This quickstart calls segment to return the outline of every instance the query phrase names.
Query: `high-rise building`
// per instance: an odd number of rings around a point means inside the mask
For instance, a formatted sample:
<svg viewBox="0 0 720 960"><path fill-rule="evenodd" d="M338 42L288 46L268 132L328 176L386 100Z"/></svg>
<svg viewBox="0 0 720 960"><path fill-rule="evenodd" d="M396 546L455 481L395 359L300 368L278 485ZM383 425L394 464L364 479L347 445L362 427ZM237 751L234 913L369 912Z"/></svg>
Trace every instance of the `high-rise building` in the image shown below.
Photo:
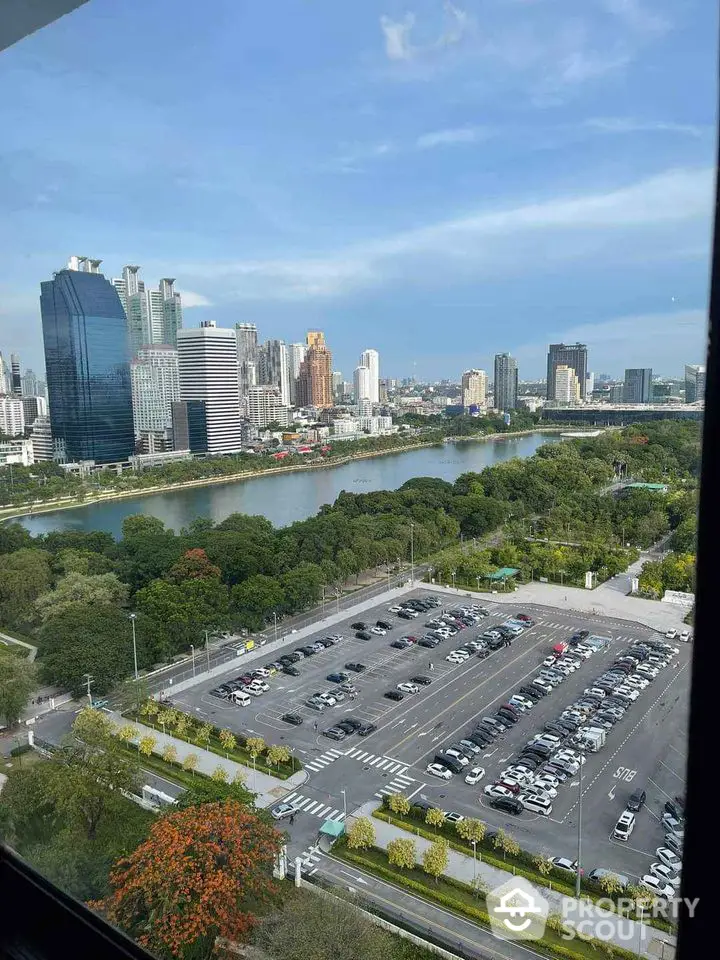
<svg viewBox="0 0 720 960"><path fill-rule="evenodd" d="M31 427L35 420L40 416L47 416L48 412L47 402L43 397L37 396L32 397L23 397L22 399L25 427Z"/></svg>
<svg viewBox="0 0 720 960"><path fill-rule="evenodd" d="M134 428L136 440L146 433L156 434L170 431L172 427L172 403L180 399L178 352L175 348L167 345L141 347L131 367Z"/></svg>
<svg viewBox="0 0 720 960"><path fill-rule="evenodd" d="M290 388L290 403L293 407L297 405L297 381L300 374L300 368L307 352L307 345L303 343L298 342L287 345L288 359L288 365Z"/></svg>
<svg viewBox="0 0 720 960"><path fill-rule="evenodd" d="M276 386L280 393L282 404L286 406L290 405L290 373L289 369L287 347L284 341L276 339L266 340L259 349L258 372L258 384Z"/></svg>
<svg viewBox="0 0 720 960"><path fill-rule="evenodd" d="M517 405L518 383L518 371L517 360L506 353L494 355L494 407L503 412L515 409Z"/></svg>
<svg viewBox="0 0 720 960"><path fill-rule="evenodd" d="M39 382L36 374L29 368L27 368L22 378L22 392L23 396L38 396L37 387ZM0 356L0 366L2 361Z"/></svg>
<svg viewBox="0 0 720 960"><path fill-rule="evenodd" d="M359 362L359 366L368 368L370 379L370 392L368 398L375 404L379 403L379 355L377 350L373 349L368 349L362 352Z"/></svg>
<svg viewBox="0 0 720 960"><path fill-rule="evenodd" d="M588 372L586 379L586 398L590 398L595 388L595 374L592 372Z"/></svg>
<svg viewBox="0 0 720 960"><path fill-rule="evenodd" d="M30 437L33 449L33 458L35 462L48 462L53 460L53 441L51 427L50 416L37 416L32 426Z"/></svg>
<svg viewBox="0 0 720 960"><path fill-rule="evenodd" d="M574 369L570 366L561 364L556 366L555 371L554 398L556 401L573 404L579 402L581 395L581 388L579 379Z"/></svg>
<svg viewBox="0 0 720 960"><path fill-rule="evenodd" d="M24 407L22 399L11 395L0 396L0 433L8 437L14 437L23 434L25 427Z"/></svg>
<svg viewBox="0 0 720 960"><path fill-rule="evenodd" d="M333 406L332 387L332 354L325 342L324 334L320 331L309 331L306 338L307 350L306 355L300 366L300 370L297 382L297 402L299 406L311 406L321 409Z"/></svg>
<svg viewBox="0 0 720 960"><path fill-rule="evenodd" d="M22 396L22 383L20 359L19 355L14 352L11 356L11 391L14 396Z"/></svg>
<svg viewBox="0 0 720 960"><path fill-rule="evenodd" d="M461 398L462 406L467 408L472 406L483 407L486 405L487 390L487 376L485 371L476 369L472 369L462 373L461 384Z"/></svg>
<svg viewBox="0 0 720 960"><path fill-rule="evenodd" d="M218 328L214 321L203 321L198 328L181 329L178 333L178 353L180 400L188 402L188 414L196 429L191 432L195 443L189 447L192 451L219 454L235 452L241 448L240 396L239 392L236 332L232 329Z"/></svg>
<svg viewBox="0 0 720 960"><path fill-rule="evenodd" d="M652 403L652 368L629 368L625 370L623 398L624 403L639 404Z"/></svg>
<svg viewBox="0 0 720 960"><path fill-rule="evenodd" d="M685 399L687 403L704 402L706 371L705 365L689 365L685 364Z"/></svg>
<svg viewBox="0 0 720 960"><path fill-rule="evenodd" d="M371 372L369 368L361 365L355 368L353 380L353 396L356 403L362 400L371 400L370 394L371 392Z"/></svg>
<svg viewBox="0 0 720 960"><path fill-rule="evenodd" d="M556 368L561 365L570 367L575 373L580 386L580 398L585 400L587 387L587 345L578 343L568 345L561 343L549 345L547 360L547 385L546 396L547 400L563 399L554 395L554 388L556 381Z"/></svg>
<svg viewBox="0 0 720 960"><path fill-rule="evenodd" d="M2 351L0 351L0 396L6 394L11 393L11 381L10 374L3 356Z"/></svg>
<svg viewBox="0 0 720 960"><path fill-rule="evenodd" d="M239 386L241 401L247 396L250 387L256 385L258 373L257 369L258 359L258 337L256 324L243 322L235 324L235 333L237 345Z"/></svg>
<svg viewBox="0 0 720 960"><path fill-rule="evenodd" d="M269 424L276 423L280 426L286 426L290 423L289 408L283 401L280 389L276 385L262 384L250 388L247 401L248 418L251 423L260 428L266 428Z"/></svg>
<svg viewBox="0 0 720 960"><path fill-rule="evenodd" d="M41 284L41 310L51 425L56 457L60 460L74 462L91 460L99 463L123 462L132 454L134 446L128 336L125 313L117 291L98 269L102 261L83 257L71 257L68 266Z"/></svg>
<svg viewBox="0 0 720 960"><path fill-rule="evenodd" d="M182 328L182 311L180 294L175 292L174 287L175 280L171 278L162 278L156 290L148 289L139 276L140 267L136 265L128 265L123 268L122 277L113 279L112 283L117 291L126 314L131 353L134 358L144 346L163 344L175 347L177 342L177 331Z"/></svg>

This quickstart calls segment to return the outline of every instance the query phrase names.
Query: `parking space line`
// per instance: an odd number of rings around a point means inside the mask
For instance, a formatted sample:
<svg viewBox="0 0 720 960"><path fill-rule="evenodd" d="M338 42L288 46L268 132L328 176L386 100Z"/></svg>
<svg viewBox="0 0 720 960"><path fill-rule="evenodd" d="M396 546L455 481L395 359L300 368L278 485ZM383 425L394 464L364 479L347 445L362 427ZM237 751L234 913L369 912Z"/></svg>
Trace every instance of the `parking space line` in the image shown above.
<svg viewBox="0 0 720 960"><path fill-rule="evenodd" d="M676 772L661 760L659 761L660 765L664 767L674 776L678 779L684 784L685 780Z"/></svg>
<svg viewBox="0 0 720 960"><path fill-rule="evenodd" d="M661 793L669 800L673 800L673 797L663 790L652 778L648 777L648 783L652 783L657 789Z"/></svg>

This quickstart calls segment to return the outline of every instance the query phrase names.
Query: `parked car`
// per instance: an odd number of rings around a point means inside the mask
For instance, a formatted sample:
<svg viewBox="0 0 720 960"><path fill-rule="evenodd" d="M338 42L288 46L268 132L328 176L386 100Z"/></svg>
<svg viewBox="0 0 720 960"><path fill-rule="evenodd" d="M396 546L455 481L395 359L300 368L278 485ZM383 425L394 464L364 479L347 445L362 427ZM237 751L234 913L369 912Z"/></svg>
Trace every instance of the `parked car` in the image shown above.
<svg viewBox="0 0 720 960"><path fill-rule="evenodd" d="M292 803L282 802L277 804L270 809L270 813L274 820L279 820L288 818L299 812L297 808Z"/></svg>
<svg viewBox="0 0 720 960"><path fill-rule="evenodd" d="M281 719L285 722L292 725L298 726L302 724L303 720L302 716L296 713L287 713L282 715Z"/></svg>
<svg viewBox="0 0 720 960"><path fill-rule="evenodd" d="M635 814L626 809L620 816L613 830L613 839L623 842L627 841L632 833L635 825Z"/></svg>
<svg viewBox="0 0 720 960"><path fill-rule="evenodd" d="M435 762L431 762L426 767L426 773L438 778L445 780L449 780L452 779L453 773L448 767Z"/></svg>
<svg viewBox="0 0 720 960"><path fill-rule="evenodd" d="M658 847L655 852L657 857L660 862L669 867L676 873L681 873L682 861L676 852L666 847Z"/></svg>
<svg viewBox="0 0 720 960"><path fill-rule="evenodd" d="M397 690L390 690L385 693L384 697L390 700L398 702L404 699L404 694Z"/></svg>
<svg viewBox="0 0 720 960"><path fill-rule="evenodd" d="M357 662L350 662L345 664L345 669L357 673L364 672L367 668L364 664Z"/></svg>
<svg viewBox="0 0 720 960"><path fill-rule="evenodd" d="M676 891L674 887L658 877L652 874L645 874L640 881L640 886L648 890L656 896L668 900L673 899L676 895Z"/></svg>
<svg viewBox="0 0 720 960"><path fill-rule="evenodd" d="M559 857L554 857L549 859L555 869L575 874L577 873L577 861L566 858Z"/></svg>
<svg viewBox="0 0 720 960"><path fill-rule="evenodd" d="M368 722L364 722L357 730L358 736L363 737L367 736L376 731L377 727L374 723Z"/></svg>
<svg viewBox="0 0 720 960"><path fill-rule="evenodd" d="M497 796L489 798L488 802L490 806L503 812L514 815L518 815L522 813L524 809L524 805L520 799L513 796Z"/></svg>
<svg viewBox="0 0 720 960"><path fill-rule="evenodd" d="M477 766L479 767L473 767L465 774L465 781L467 784L474 785L478 783L485 775L485 768Z"/></svg>
<svg viewBox="0 0 720 960"><path fill-rule="evenodd" d="M327 681L339 684L343 683L349 680L349 675L345 673L341 672L335 672L327 675L326 679Z"/></svg>
<svg viewBox="0 0 720 960"><path fill-rule="evenodd" d="M646 791L641 788L637 788L630 796L627 801L626 806L628 810L635 812L639 811L646 801Z"/></svg>
<svg viewBox="0 0 720 960"><path fill-rule="evenodd" d="M336 741L342 741L348 736L347 732L338 726L335 726L323 731L323 736Z"/></svg>

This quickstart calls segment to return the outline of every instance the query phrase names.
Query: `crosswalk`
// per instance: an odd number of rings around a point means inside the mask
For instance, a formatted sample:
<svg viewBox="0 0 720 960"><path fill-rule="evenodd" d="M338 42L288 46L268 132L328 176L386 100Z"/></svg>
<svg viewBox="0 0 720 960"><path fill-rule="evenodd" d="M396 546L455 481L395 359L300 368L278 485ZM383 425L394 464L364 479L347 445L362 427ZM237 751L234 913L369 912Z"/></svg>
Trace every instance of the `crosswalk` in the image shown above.
<svg viewBox="0 0 720 960"><path fill-rule="evenodd" d="M283 798L283 802L292 804L298 812L312 815L324 820L330 820L341 822L345 819L345 815L343 811L333 807L333 804L326 804L322 801L318 801L299 793L295 792Z"/></svg>
<svg viewBox="0 0 720 960"><path fill-rule="evenodd" d="M379 799L386 795L390 795L402 792L408 788L411 784L415 782L413 778L409 777L403 773L395 776L387 785L376 792L375 797Z"/></svg>
<svg viewBox="0 0 720 960"><path fill-rule="evenodd" d="M301 870L308 873L309 876L315 873L317 869L317 865L321 859L316 847L311 847L299 854L301 861Z"/></svg>
<svg viewBox="0 0 720 960"><path fill-rule="evenodd" d="M346 752L345 756L356 760L377 770L382 770L386 773L395 773L399 772L404 773L407 769L407 765L382 755L377 755L364 751L359 748L352 748Z"/></svg>
<svg viewBox="0 0 720 960"><path fill-rule="evenodd" d="M310 761L304 763L304 767L313 772L318 772L331 763L345 755L343 752L334 749L330 749L323 754Z"/></svg>

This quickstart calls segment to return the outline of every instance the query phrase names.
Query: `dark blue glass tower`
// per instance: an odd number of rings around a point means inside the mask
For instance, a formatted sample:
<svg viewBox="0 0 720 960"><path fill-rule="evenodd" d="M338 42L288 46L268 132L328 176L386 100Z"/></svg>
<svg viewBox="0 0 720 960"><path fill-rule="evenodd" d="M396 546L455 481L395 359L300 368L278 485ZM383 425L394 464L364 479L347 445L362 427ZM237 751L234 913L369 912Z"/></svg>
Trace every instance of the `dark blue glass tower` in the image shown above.
<svg viewBox="0 0 720 960"><path fill-rule="evenodd" d="M64 269L55 274L53 280L41 283L41 307L49 407L53 439L62 459L69 462L92 460L98 463L125 461L134 452L134 440L128 336L125 313L115 287L101 274L96 272L99 261L87 261L93 269Z"/></svg>

